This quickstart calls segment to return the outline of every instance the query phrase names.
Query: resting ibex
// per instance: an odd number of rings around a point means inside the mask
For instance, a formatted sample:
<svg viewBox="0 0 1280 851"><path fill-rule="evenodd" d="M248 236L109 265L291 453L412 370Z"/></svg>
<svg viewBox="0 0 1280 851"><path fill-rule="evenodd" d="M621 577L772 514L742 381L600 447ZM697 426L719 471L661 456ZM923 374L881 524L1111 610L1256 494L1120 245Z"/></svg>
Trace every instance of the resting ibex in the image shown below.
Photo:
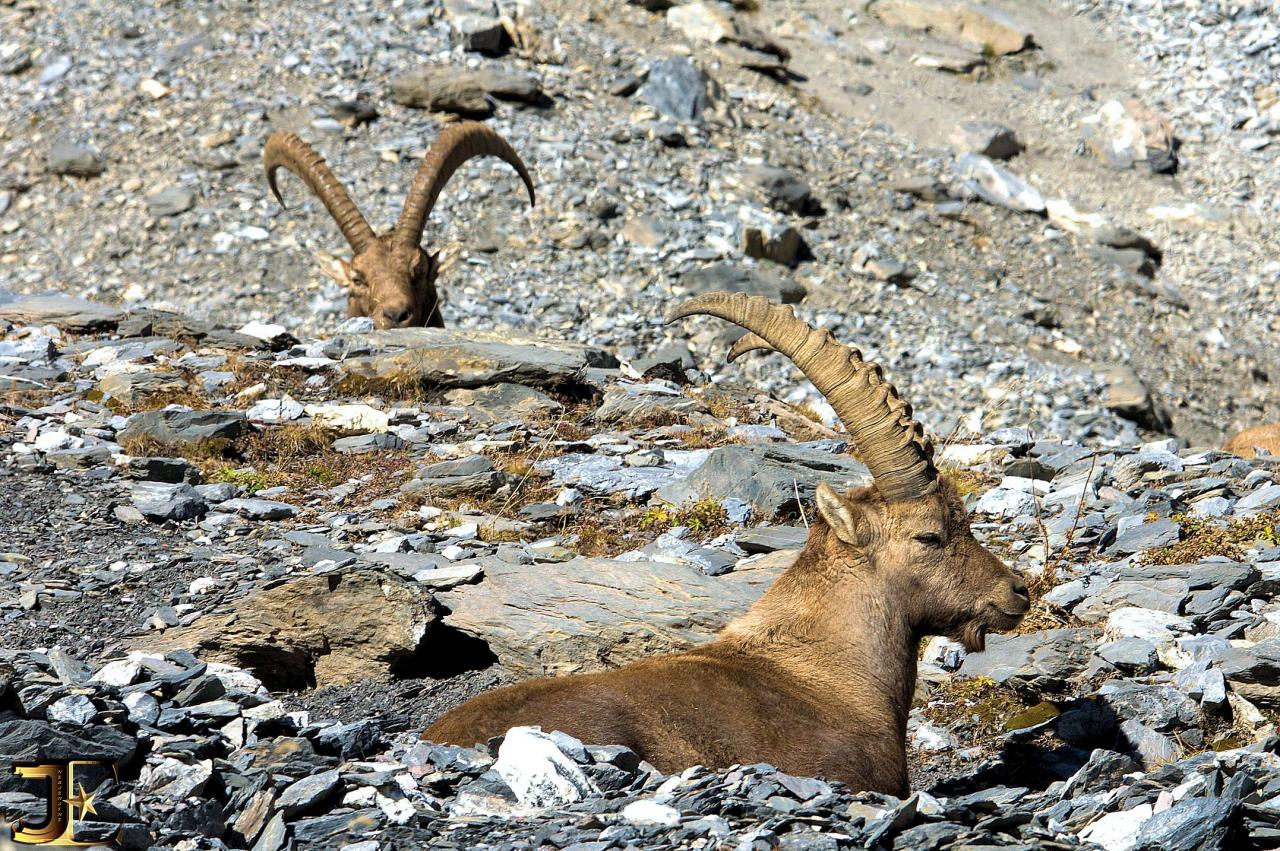
<svg viewBox="0 0 1280 851"><path fill-rule="evenodd" d="M528 190L531 205L535 201L531 175L513 149L494 130L477 122L463 122L446 128L429 151L413 179L396 228L378 237L321 156L294 133L276 132L268 138L263 154L268 185L278 202L284 203L276 183L276 170L283 166L301 178L324 205L355 253L351 261L318 252L321 270L348 289L347 316L370 316L377 328L420 326L443 327L435 279L439 269L437 255L423 250L420 244L425 223L440 192L457 169L470 158L493 155L515 168Z"/></svg>
<svg viewBox="0 0 1280 851"><path fill-rule="evenodd" d="M957 490L932 464L932 447L906 404L874 363L796 318L790 308L740 294L713 293L691 300L671 313L669 321L701 313L728 319L751 332L733 347L731 358L753 349L772 348L788 356L830 401L874 477L874 485L842 494L822 484L817 491L817 511L804 550L761 599L710 643L687 651L640 661L611 672L534 680L482 694L444 715L422 735L427 740L471 745L523 724L566 732L588 742L625 744L667 773L695 764L717 767L766 761L790 773L836 778L855 788L902 795L908 791L905 731L915 686L917 644L924 634L944 634L973 650L982 649L987 631L1013 629L1029 608L1028 590L1017 574L975 540Z"/></svg>
<svg viewBox="0 0 1280 851"><path fill-rule="evenodd" d="M1243 458L1254 458L1257 454L1256 450L1260 448L1273 455L1280 456L1280 424L1268 424L1247 429L1235 435L1224 444L1224 450Z"/></svg>

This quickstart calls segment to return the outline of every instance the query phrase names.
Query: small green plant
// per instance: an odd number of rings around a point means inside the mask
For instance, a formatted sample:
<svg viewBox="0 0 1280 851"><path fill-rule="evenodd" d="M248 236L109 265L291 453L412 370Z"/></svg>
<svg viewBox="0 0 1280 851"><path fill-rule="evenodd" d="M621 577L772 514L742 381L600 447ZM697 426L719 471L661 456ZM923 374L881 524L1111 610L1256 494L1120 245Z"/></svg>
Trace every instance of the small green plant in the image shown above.
<svg viewBox="0 0 1280 851"><path fill-rule="evenodd" d="M264 474L249 468L242 468L238 469L226 467L216 472L213 477L215 483L224 483L236 485L251 494L266 489L272 485Z"/></svg>
<svg viewBox="0 0 1280 851"><path fill-rule="evenodd" d="M682 507L664 506L654 506L647 509L639 519L639 526L646 529L667 529L677 527L685 527L694 532L705 532L720 528L727 523L727 511L719 501L714 499L702 499Z"/></svg>

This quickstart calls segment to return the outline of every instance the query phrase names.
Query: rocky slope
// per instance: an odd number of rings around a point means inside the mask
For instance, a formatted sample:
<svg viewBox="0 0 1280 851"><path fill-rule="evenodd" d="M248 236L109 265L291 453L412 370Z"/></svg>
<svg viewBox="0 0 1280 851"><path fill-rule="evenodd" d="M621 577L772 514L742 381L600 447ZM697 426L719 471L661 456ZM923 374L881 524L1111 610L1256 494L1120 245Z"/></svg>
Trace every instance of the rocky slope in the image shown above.
<svg viewBox="0 0 1280 851"><path fill-rule="evenodd" d="M1215 449L1225 431L1275 417L1277 61L1280 33L1268 3L1034 2L988 7L893 0L854 4L522 4L499 15L467 4L293 3L287 16L253 4L0 3L0 819L30 815L40 801L8 764L79 757L117 763L81 836L137 848L641 847L1234 849L1280 847L1280 478L1274 458L1244 460ZM910 735L914 796L902 802L756 766L664 776L625 749L524 730L471 750L420 743L416 735L444 710L499 682L608 667L706 638L750 604L795 555L817 483L865 483L829 407L776 355L723 366L730 331L710 319L662 325L661 313L687 294L730 288L775 297L881 362L939 439L941 464L960 480L980 539L1030 578L1036 606L1016 635L992 636L981 654L936 638L925 645ZM490 121L534 169L541 203L531 212L505 166L470 165L442 197L427 238L445 251L446 330L373 331L366 320L341 321L344 296L313 268L310 250L340 250L336 229L291 177L279 211L260 176L261 143L273 128L298 130L328 156L376 227L392 221L413 167L442 123L462 114Z"/></svg>
<svg viewBox="0 0 1280 851"><path fill-rule="evenodd" d="M604 349L556 341L449 331L352 332L301 343L261 323L232 329L143 308L127 313L62 297L25 299L0 310L7 387L0 529L0 752L10 759L98 758L119 764L119 781L101 786L85 838L117 835L126 847L529 847L1068 847L1091 842L1109 849L1274 847L1279 836L1280 743L1273 713L1280 708L1280 489L1275 462L1160 442L1108 448L1005 428L941 448L941 461L962 484L979 538L1030 576L1036 605L1017 635L992 636L981 654L937 638L922 648L921 681L909 731L916 794L902 802L756 766L664 776L625 750L522 730L478 750L419 744L415 736L445 709L501 681L603 668L707 638L757 598L803 543L806 507L819 480L850 487L868 479L838 434L768 395L668 363L641 377ZM0 804L11 819L39 805L26 782L0 771Z"/></svg>

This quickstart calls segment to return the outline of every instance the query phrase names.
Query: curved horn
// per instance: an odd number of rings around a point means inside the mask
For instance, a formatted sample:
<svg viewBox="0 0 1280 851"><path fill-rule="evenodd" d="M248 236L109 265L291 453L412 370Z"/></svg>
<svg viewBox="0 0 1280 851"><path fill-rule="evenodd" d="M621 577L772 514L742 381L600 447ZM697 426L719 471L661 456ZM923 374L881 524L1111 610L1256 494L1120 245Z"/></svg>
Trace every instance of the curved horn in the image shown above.
<svg viewBox="0 0 1280 851"><path fill-rule="evenodd" d="M731 363L735 361L742 356L752 351L763 350L772 352L776 350L769 343L754 333L748 332L741 337L734 343L726 356L726 360Z"/></svg>
<svg viewBox="0 0 1280 851"><path fill-rule="evenodd" d="M719 292L693 298L668 314L667 323L696 314L706 314L728 320L752 332L738 342L733 350L737 355L758 348L772 348L788 356L826 398L846 427L875 480L878 491L888 500L916 499L934 491L938 474L932 462L933 447L920 424L913 419L911 406L901 399L893 385L884 380L879 365L864 360L856 348L838 343L829 331L815 329L796 317L791 307L774 303L763 297Z"/></svg>
<svg viewBox="0 0 1280 851"><path fill-rule="evenodd" d="M377 237L346 191L321 156L304 141L293 133L275 132L269 137L264 148L263 158L267 182L277 201L285 206L276 182L276 169L285 167L303 180L335 220L354 252L359 254Z"/></svg>
<svg viewBox="0 0 1280 851"><path fill-rule="evenodd" d="M486 125L469 120L446 128L431 147L416 174L407 195L401 215L395 230L395 242L402 248L418 246L426 221L441 191L458 168L470 159L485 156L496 156L514 168L526 186L532 207L535 201L534 188L531 176L518 155L500 135Z"/></svg>

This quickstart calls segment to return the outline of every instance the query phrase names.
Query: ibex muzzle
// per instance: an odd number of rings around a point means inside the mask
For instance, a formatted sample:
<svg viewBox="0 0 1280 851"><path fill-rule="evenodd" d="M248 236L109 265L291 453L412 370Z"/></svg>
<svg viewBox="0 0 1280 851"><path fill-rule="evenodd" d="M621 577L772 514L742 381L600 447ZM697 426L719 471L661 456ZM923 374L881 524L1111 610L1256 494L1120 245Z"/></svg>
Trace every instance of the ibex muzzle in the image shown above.
<svg viewBox="0 0 1280 851"><path fill-rule="evenodd" d="M325 206L355 254L350 261L323 253L316 254L323 272L348 289L347 316L369 316L377 328L416 326L444 327L435 280L439 270L437 254L424 250L420 243L427 218L445 185L461 165L474 157L495 156L514 167L526 186L532 206L535 199L532 177L514 150L493 130L479 122L463 122L446 128L426 155L413 180L396 227L381 236L376 235L347 192L320 155L294 133L273 132L264 149L264 164L268 184L276 199L284 206L276 181L276 170L283 166L301 178Z"/></svg>
<svg viewBox="0 0 1280 851"><path fill-rule="evenodd" d="M794 774L824 775L861 789L904 795L908 788L905 734L916 678L916 651L922 636L941 633L980 651L987 632L1013 629L1031 606L1022 578L974 539L960 495L932 463L932 445L893 386L857 350L798 320L790 308L740 294L713 293L692 300L671 313L670 321L698 313L722 317L751 331L731 350L731 357L762 347L787 355L830 401L874 477L874 485L842 494L822 484L817 491L817 512L804 550L758 602L710 643L684 652L645 660L611 672L531 681L483 694L448 713L423 733L427 740L471 745L523 724L561 730L590 743L626 745L668 773L696 764L715 766L767 762Z"/></svg>

